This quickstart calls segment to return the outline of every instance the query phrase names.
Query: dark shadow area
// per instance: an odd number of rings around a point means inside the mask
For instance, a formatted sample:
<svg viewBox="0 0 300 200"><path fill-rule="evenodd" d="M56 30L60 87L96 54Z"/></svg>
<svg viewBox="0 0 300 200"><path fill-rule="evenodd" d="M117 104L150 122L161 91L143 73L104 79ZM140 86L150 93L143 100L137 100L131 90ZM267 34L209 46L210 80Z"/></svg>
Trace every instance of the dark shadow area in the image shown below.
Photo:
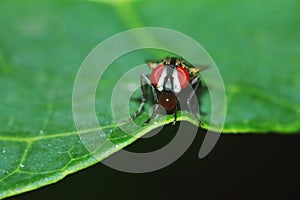
<svg viewBox="0 0 300 200"><path fill-rule="evenodd" d="M299 171L300 167L299 159L300 145L300 135L279 135L270 133L265 135L251 134L240 135L228 134L222 135L212 152L208 156L203 159L198 158L199 149L203 140L204 134L200 131L196 137L192 145L182 157L167 167L155 172L142 174L132 174L120 172L109 168L101 163L77 173L69 176L57 183L40 189L13 197L14 200L35 199L155 199L252 199L299 199L299 185L300 175ZM168 142L173 137L172 132L165 131L151 138L139 140L126 148L129 150L141 151L149 150L148 146L162 145L159 143Z"/></svg>
<svg viewBox="0 0 300 200"><path fill-rule="evenodd" d="M189 123L184 121L185 122L178 121L175 125L171 125L171 123L166 125L160 130L154 129L156 130L151 131L145 135L147 137L145 138L141 138L136 141L125 148L125 150L135 152L150 152L162 148L167 144L171 142L177 133L180 125L182 124L180 123L185 123L184 127L185 126L187 130L182 134L196 134L194 133L189 133L188 130L190 126L192 127L193 125ZM207 131L203 129L199 129L197 134L204 136L206 132ZM203 139L203 136L200 140L201 143Z"/></svg>

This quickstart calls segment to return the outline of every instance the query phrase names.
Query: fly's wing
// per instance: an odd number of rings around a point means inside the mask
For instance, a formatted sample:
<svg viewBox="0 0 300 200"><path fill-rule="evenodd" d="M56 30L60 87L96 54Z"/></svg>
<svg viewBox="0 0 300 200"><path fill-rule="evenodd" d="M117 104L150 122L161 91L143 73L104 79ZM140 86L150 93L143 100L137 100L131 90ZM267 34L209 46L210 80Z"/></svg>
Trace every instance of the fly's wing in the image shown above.
<svg viewBox="0 0 300 200"><path fill-rule="evenodd" d="M146 61L146 62L151 70L155 69L156 67L163 64L163 63L162 59L161 61L147 60Z"/></svg>
<svg viewBox="0 0 300 200"><path fill-rule="evenodd" d="M194 76L196 76L199 72L204 70L208 68L207 66L198 66L196 67L189 67L188 69L191 75L192 74Z"/></svg>
<svg viewBox="0 0 300 200"><path fill-rule="evenodd" d="M155 69L159 64L160 63L153 62L149 62L151 61L147 62L148 65L151 70Z"/></svg>
<svg viewBox="0 0 300 200"><path fill-rule="evenodd" d="M192 79L197 76L198 76L198 74L199 72L204 70L208 68L208 66L196 66L188 65L185 63L182 64L185 69L188 70L190 77L191 75L191 79Z"/></svg>

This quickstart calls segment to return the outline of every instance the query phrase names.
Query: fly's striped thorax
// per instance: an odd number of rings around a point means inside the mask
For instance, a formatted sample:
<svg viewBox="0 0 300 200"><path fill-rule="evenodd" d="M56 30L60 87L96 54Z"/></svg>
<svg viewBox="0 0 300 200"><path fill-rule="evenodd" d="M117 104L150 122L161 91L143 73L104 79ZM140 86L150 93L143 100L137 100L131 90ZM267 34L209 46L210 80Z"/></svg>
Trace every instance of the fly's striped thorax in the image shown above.
<svg viewBox="0 0 300 200"><path fill-rule="evenodd" d="M158 91L167 90L174 91L172 92L178 93L182 90L179 80L178 74L177 67L170 65L171 66L167 65L164 68L157 84L157 87Z"/></svg>
<svg viewBox="0 0 300 200"><path fill-rule="evenodd" d="M174 58L168 58L164 60L161 63L152 65L153 70L151 75L151 79L152 83L157 89L159 91L167 90L171 91L175 93L178 93L188 85L190 80L189 74L187 70L182 66L181 67L182 64L178 59Z"/></svg>

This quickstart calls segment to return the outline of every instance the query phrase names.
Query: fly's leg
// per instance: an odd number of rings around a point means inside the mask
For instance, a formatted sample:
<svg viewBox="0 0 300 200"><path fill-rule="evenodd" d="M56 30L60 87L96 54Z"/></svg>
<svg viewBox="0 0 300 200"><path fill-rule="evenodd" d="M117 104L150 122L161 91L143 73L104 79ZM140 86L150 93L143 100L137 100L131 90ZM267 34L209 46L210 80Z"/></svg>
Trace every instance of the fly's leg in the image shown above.
<svg viewBox="0 0 300 200"><path fill-rule="evenodd" d="M159 104L155 104L154 107L153 111L150 117L147 121L144 122L144 124L147 124L156 117L157 113L158 115Z"/></svg>
<svg viewBox="0 0 300 200"><path fill-rule="evenodd" d="M156 103L154 106L153 111L149 119L145 122L143 123L146 124L148 123L155 118L157 116L158 112L159 109L162 108L159 104ZM173 112L174 119L172 123L172 125L175 125L177 121L177 114L178 106L177 104L174 110L174 114Z"/></svg>
<svg viewBox="0 0 300 200"><path fill-rule="evenodd" d="M190 111L192 111L192 113L197 120L200 125L203 126L203 124L193 109L192 110L191 104L191 100L194 95L195 95L195 91L200 87L198 86L201 86L200 76L198 76L192 80L191 85L193 89L190 95L187 99L187 104Z"/></svg>
<svg viewBox="0 0 300 200"><path fill-rule="evenodd" d="M174 119L172 123L172 125L175 125L177 121L177 105L174 111L174 115L173 113L174 117Z"/></svg>
<svg viewBox="0 0 300 200"><path fill-rule="evenodd" d="M152 91L153 97L155 102L157 102L157 96L155 90L155 89L151 83L151 81L145 74L141 74L140 79L141 96L141 102L139 107L137 111L131 116L130 120L132 120L139 116L142 111L143 108L146 101L145 94L145 84L150 85L152 89Z"/></svg>

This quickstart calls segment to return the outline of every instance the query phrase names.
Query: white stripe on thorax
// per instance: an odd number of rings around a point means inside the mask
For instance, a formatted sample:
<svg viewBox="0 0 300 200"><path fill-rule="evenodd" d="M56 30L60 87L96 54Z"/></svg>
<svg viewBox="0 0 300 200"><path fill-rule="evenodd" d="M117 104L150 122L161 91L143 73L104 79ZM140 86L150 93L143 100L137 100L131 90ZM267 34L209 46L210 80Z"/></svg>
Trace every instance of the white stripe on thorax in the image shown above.
<svg viewBox="0 0 300 200"><path fill-rule="evenodd" d="M176 93L180 92L181 90L181 88L178 76L178 71L175 69L174 68L172 76L173 78L173 87L174 87L172 90L172 86L170 78L169 77L164 86L164 83L165 79L167 76L167 68L166 66L163 70L163 71L158 82L157 87L158 91L161 91L165 88L174 91Z"/></svg>

